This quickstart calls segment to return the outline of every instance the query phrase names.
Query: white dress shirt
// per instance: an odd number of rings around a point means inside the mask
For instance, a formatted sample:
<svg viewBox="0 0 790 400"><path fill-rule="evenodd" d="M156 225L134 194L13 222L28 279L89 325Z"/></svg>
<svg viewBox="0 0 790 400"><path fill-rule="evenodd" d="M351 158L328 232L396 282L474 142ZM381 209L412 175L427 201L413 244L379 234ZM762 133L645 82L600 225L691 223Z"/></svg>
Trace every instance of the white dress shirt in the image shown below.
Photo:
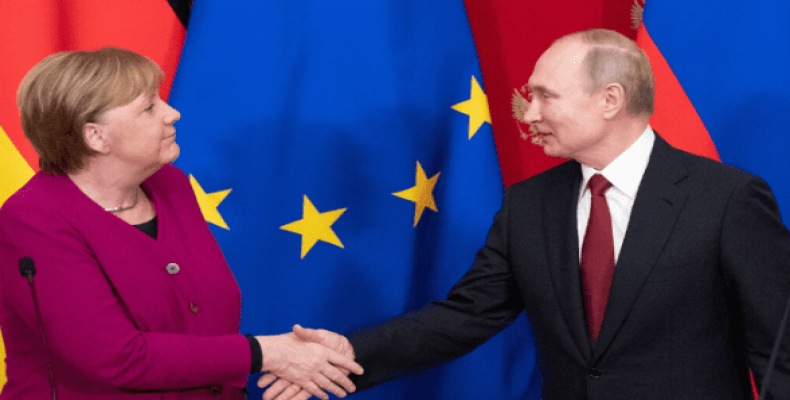
<svg viewBox="0 0 790 400"><path fill-rule="evenodd" d="M613 185L605 194L611 216L614 247L615 264L617 262L629 221L631 212L640 183L646 169L655 140L655 135L649 125L639 138L627 149L601 171L585 165L581 165L583 177L577 208L577 219L579 251L579 256L581 260L581 251L590 213L591 203L591 194L587 185L590 178L597 173L601 174Z"/></svg>

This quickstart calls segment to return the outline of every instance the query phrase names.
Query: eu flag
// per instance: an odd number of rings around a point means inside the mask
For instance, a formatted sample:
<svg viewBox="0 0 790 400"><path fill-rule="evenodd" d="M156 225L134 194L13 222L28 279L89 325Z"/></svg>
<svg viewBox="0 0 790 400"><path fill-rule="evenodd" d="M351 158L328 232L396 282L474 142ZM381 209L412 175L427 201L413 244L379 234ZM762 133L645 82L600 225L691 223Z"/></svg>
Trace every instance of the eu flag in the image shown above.
<svg viewBox="0 0 790 400"><path fill-rule="evenodd" d="M277 334L290 331L294 324L346 333L419 307L431 299L442 298L471 265L501 203L503 192L482 78L462 0L309 1L205 0L194 4L188 33L170 100L183 116L177 126L183 154L175 164L190 175L202 209L240 285L243 299L242 333ZM523 315L513 326L467 356L425 374L389 383L354 396L360 399L539 399L539 385L534 340ZM251 379L250 398L259 398L260 392Z"/></svg>

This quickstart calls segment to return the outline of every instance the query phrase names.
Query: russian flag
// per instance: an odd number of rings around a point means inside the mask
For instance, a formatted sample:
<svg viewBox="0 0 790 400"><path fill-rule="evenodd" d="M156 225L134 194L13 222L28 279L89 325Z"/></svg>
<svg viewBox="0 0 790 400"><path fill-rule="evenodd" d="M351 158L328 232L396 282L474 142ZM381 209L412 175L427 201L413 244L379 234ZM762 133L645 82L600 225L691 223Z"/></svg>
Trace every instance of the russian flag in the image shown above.
<svg viewBox="0 0 790 400"><path fill-rule="evenodd" d="M787 120L790 113L790 50L790 2L779 0L752 2L709 0L653 0L647 2L637 41L646 52L654 70L656 85L655 113L650 122L653 128L676 147L738 167L765 179L773 190L787 226L790 213L790 181L787 177L790 152L790 135L787 128Z"/></svg>

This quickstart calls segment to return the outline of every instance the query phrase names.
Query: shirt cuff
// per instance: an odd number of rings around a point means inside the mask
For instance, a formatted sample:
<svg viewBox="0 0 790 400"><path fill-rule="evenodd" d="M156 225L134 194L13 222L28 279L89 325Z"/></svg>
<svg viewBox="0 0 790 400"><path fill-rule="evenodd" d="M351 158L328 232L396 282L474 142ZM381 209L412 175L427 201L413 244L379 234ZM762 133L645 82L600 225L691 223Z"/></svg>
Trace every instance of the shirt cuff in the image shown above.
<svg viewBox="0 0 790 400"><path fill-rule="evenodd" d="M251 374L256 374L261 372L263 359L262 350L259 342L254 336L250 334L245 335L249 343L251 351Z"/></svg>

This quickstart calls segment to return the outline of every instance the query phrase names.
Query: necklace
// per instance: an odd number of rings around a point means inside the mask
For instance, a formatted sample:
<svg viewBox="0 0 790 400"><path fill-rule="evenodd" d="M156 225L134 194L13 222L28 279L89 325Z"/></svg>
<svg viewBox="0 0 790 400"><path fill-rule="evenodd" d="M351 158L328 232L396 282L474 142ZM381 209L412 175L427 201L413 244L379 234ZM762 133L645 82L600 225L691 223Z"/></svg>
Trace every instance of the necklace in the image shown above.
<svg viewBox="0 0 790 400"><path fill-rule="evenodd" d="M139 192L136 188L133 202L130 206L124 207L120 207L122 206L116 207L106 208L104 209L105 211L115 213L129 210L135 207L138 201Z"/></svg>

